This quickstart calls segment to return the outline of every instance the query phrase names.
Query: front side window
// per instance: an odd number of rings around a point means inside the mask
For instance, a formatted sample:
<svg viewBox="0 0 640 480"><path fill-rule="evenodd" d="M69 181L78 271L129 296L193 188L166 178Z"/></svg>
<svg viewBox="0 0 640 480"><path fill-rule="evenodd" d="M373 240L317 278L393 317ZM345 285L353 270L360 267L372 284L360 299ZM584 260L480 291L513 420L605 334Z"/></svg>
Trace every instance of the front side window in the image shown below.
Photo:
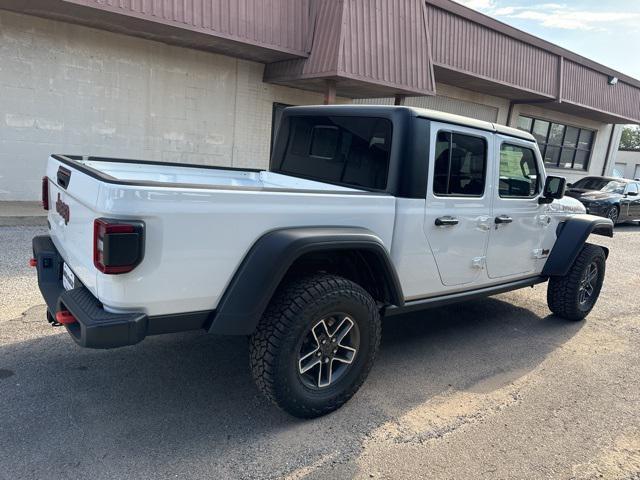
<svg viewBox="0 0 640 480"><path fill-rule="evenodd" d="M433 193L438 196L463 196L482 197L485 186L487 142L484 138L464 134L440 131L437 137L434 168Z"/></svg>
<svg viewBox="0 0 640 480"><path fill-rule="evenodd" d="M537 163L534 151L532 149L516 145L506 144L502 144L500 152L499 187L499 193L500 197L513 198L532 198L539 192L540 182L540 177Z"/></svg>
<svg viewBox="0 0 640 480"><path fill-rule="evenodd" d="M629 184L627 193L637 194L638 193L638 189L637 185L632 183L633 184Z"/></svg>
<svg viewBox="0 0 640 480"><path fill-rule="evenodd" d="M518 128L533 134L538 144L546 166L553 168L587 170L595 135L593 131L528 117L520 116L518 120Z"/></svg>
<svg viewBox="0 0 640 480"><path fill-rule="evenodd" d="M303 177L318 181L358 188L381 190L386 189L392 138L392 125L389 120L382 118L327 116L292 116L287 118L288 124L288 133L287 146L282 158L275 170L290 175Z"/></svg>

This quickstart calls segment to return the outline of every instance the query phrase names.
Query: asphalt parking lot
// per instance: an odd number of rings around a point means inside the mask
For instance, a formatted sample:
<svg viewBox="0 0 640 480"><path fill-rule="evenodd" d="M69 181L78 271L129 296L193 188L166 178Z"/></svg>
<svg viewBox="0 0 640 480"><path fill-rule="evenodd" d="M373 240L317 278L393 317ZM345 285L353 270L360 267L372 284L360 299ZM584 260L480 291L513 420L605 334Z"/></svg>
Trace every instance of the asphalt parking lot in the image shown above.
<svg viewBox="0 0 640 480"><path fill-rule="evenodd" d="M200 332L149 338L137 346L108 351L81 350L62 329L48 326L33 270L27 267L31 237L44 230L40 227L0 227L0 479L59 478L307 478L556 479L640 479L640 227L621 226L613 239L597 238L612 249L602 298L586 322L570 323L551 316L546 306L546 285L388 321L384 325L382 347L374 369L361 391L341 411L310 422L293 419L265 402L251 382L246 339L208 336Z"/></svg>

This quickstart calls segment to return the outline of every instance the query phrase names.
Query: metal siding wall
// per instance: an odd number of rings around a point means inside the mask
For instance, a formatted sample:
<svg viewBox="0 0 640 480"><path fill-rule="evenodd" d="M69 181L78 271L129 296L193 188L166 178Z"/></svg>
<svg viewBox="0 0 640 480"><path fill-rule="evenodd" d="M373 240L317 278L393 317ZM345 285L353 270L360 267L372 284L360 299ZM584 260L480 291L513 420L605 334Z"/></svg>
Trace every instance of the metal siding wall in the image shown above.
<svg viewBox="0 0 640 480"><path fill-rule="evenodd" d="M266 81L295 80L302 78L341 77L419 94L435 94L435 83L432 73L428 34L422 0L312 0L312 7L316 13L313 46L308 59L283 61L266 65L265 76Z"/></svg>
<svg viewBox="0 0 640 480"><path fill-rule="evenodd" d="M347 26L340 54L340 70L349 75L384 82L392 85L407 86L414 90L429 92L435 91L430 60L429 41L422 0L346 0L343 24Z"/></svg>
<svg viewBox="0 0 640 480"><path fill-rule="evenodd" d="M284 78L287 79L308 76L319 76L323 75L335 76L338 69L338 58L342 26L343 0L312 0L314 16L312 23L314 27L312 48L308 58L303 60L288 60L267 64L265 71L265 79L270 81Z"/></svg>
<svg viewBox="0 0 640 480"><path fill-rule="evenodd" d="M316 8L315 28L313 45L312 50L304 68L304 73L309 74L323 73L336 74L338 67L338 55L342 31L342 24L344 5L343 0L318 0Z"/></svg>
<svg viewBox="0 0 640 480"><path fill-rule="evenodd" d="M558 56L443 10L427 4L427 21L431 35L433 61L436 64L456 70L466 72L527 90L553 96L557 94Z"/></svg>
<svg viewBox="0 0 640 480"><path fill-rule="evenodd" d="M608 75L597 72L572 61L565 60L564 65L563 88L563 101L569 102L632 119L640 120L640 89L636 88L621 81L615 86L608 85Z"/></svg>
<svg viewBox="0 0 640 480"><path fill-rule="evenodd" d="M306 54L307 39L310 34L309 15L309 0L64 0L69 3L74 3L112 12L127 14L161 23L180 24L193 28L206 30L235 39L267 45L295 51Z"/></svg>

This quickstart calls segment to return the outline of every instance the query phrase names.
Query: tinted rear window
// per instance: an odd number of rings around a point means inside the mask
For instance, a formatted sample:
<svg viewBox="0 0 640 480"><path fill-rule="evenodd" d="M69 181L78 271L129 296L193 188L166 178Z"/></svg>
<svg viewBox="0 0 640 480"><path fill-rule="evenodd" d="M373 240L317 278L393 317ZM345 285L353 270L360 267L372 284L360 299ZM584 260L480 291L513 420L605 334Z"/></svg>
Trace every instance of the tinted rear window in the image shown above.
<svg viewBox="0 0 640 480"><path fill-rule="evenodd" d="M380 118L315 116L309 117L293 116L289 118L287 146L278 169L281 173L299 176L319 181L367 189L382 190L386 189L392 134L392 125L389 120Z"/></svg>

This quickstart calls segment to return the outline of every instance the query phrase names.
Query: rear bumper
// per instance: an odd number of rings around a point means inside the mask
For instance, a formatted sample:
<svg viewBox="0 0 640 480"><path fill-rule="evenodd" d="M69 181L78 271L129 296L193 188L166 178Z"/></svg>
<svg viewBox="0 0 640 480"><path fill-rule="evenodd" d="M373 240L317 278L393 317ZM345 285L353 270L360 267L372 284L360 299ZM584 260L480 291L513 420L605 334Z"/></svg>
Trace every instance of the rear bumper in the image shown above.
<svg viewBox="0 0 640 480"><path fill-rule="evenodd" d="M37 262L38 285L46 303L49 314L54 318L57 312L68 310L78 322L64 326L76 343L83 347L101 349L113 348L137 344L148 335L177 332L205 328L214 312L197 312L162 316L148 317L144 312L135 312L120 314L112 313L105 310L99 300L84 286L67 291L63 288L62 277L63 259L48 235L32 238L33 256Z"/></svg>
<svg viewBox="0 0 640 480"><path fill-rule="evenodd" d="M105 311L101 304L86 287L82 286L68 291L64 289L62 282L62 270L63 260L49 236L38 236L33 239L33 255L37 262L38 282L40 290L45 300L49 312L54 319L57 312L68 310L78 322L66 326L70 335L80 346L90 348L112 348L136 344L143 340L146 336L148 328L148 317L144 312L136 313L116 314Z"/></svg>

